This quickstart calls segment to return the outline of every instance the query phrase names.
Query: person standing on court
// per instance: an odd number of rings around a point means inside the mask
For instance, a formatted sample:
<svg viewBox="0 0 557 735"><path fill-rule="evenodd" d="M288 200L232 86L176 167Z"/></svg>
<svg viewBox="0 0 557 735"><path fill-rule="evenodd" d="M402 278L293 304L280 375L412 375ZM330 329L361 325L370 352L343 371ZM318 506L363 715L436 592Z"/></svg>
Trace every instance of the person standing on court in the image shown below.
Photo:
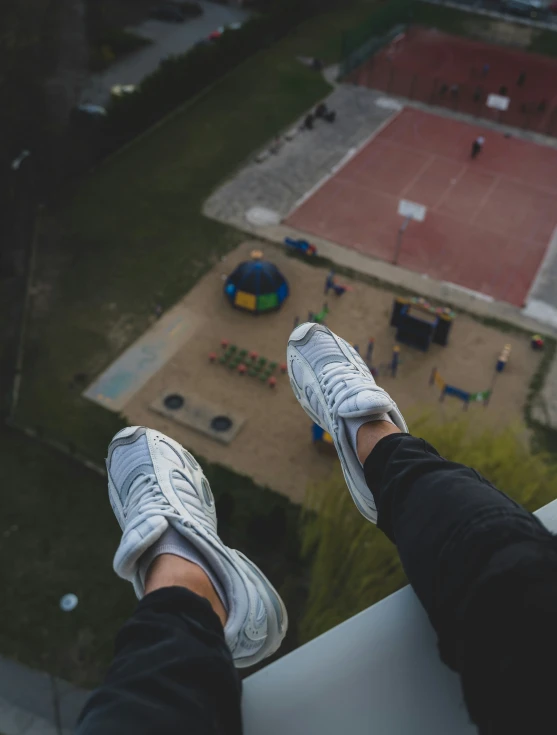
<svg viewBox="0 0 557 735"><path fill-rule="evenodd" d="M471 152L471 159L475 159L480 152L482 151L485 140L483 136L478 136L473 142Z"/></svg>

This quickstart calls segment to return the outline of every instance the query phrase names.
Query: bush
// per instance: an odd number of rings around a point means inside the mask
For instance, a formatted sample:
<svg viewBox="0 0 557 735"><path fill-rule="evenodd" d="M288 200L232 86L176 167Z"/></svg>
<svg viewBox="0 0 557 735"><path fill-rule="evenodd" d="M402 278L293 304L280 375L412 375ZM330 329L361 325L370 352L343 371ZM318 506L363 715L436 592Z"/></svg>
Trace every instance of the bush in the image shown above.
<svg viewBox="0 0 557 735"><path fill-rule="evenodd" d="M115 28L108 28L99 37L96 43L92 46L90 54L90 66L92 70L99 71L104 69L117 59L131 53L152 43L150 39L144 37L126 30Z"/></svg>
<svg viewBox="0 0 557 735"><path fill-rule="evenodd" d="M340 472L330 480L311 488L306 498L302 529L303 554L311 563L309 596L300 621L300 643L306 642L397 590L407 582L394 545L357 511ZM554 481L555 468L550 464L548 455L531 452L518 429L507 429L498 433L492 431L474 432L466 420L436 424L429 416L412 423L413 434L426 438L445 458L474 467L492 483L532 511L552 501L557 493Z"/></svg>
<svg viewBox="0 0 557 735"><path fill-rule="evenodd" d="M203 14L203 9L201 5L197 2L187 1L182 2L178 2L174 3L181 11L186 18L190 18L197 17Z"/></svg>
<svg viewBox="0 0 557 735"><path fill-rule="evenodd" d="M253 54L277 41L293 27L332 2L320 3L316 0L286 0L268 15L252 18L239 29L225 31L213 44L198 45L185 54L169 58L162 63L156 71L144 79L138 90L133 94L113 100L110 105L105 127L105 153L110 152L142 132L177 107L193 97Z"/></svg>

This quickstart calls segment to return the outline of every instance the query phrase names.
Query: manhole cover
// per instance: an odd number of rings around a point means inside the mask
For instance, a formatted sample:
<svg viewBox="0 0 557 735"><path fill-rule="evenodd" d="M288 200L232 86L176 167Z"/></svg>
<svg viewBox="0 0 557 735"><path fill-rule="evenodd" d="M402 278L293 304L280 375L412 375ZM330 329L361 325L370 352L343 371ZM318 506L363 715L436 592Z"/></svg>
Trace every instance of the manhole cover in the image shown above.
<svg viewBox="0 0 557 735"><path fill-rule="evenodd" d="M165 407L171 410L176 410L182 407L184 403L184 399L181 395L177 394L172 394L164 398L164 403Z"/></svg>
<svg viewBox="0 0 557 735"><path fill-rule="evenodd" d="M221 432L229 430L232 426L233 422L229 417L222 415L213 418L211 422L210 426L212 430Z"/></svg>

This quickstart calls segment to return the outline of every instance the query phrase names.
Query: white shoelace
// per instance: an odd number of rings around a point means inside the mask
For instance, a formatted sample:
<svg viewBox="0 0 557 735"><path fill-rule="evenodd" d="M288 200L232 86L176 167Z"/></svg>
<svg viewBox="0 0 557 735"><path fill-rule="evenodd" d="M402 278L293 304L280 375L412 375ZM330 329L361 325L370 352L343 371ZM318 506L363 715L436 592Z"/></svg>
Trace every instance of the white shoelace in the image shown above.
<svg viewBox="0 0 557 735"><path fill-rule="evenodd" d="M137 487L129 491L130 500L126 508L126 517L128 525L132 527L141 522L143 516L150 511L155 511L157 515L171 517L179 514L168 502L164 496L157 482L155 475L144 475L138 482L143 487Z"/></svg>
<svg viewBox="0 0 557 735"><path fill-rule="evenodd" d="M345 400L362 391L363 377L359 370L351 364L348 367L346 363L330 363L322 368L320 377L328 407L330 411L334 410L335 406L342 404Z"/></svg>

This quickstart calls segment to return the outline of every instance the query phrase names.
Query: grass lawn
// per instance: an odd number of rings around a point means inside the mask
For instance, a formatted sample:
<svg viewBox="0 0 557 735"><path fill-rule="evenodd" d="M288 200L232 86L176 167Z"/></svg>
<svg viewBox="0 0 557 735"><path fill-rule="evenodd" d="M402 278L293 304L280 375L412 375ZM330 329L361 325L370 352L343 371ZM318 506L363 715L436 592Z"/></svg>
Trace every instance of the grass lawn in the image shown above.
<svg viewBox="0 0 557 735"><path fill-rule="evenodd" d="M76 192L44 216L38 245L36 279L37 292L30 327L17 420L27 425L40 426L48 435L69 439L84 453L99 461L111 434L120 426L117 417L79 397L82 389L71 387L74 374L85 373L90 380L145 329L156 302L170 307L225 253L237 245L243 236L234 230L204 218L200 212L205 197L255 150L331 90L319 74L303 66L295 57L314 54L333 60L340 51L340 30L367 15L373 4L360 0L343 12L325 14L302 25L284 40L246 62L207 93L94 172L78 188Z"/></svg>
<svg viewBox="0 0 557 735"><path fill-rule="evenodd" d="M200 216L203 200L255 150L330 91L327 82L295 60L298 55L315 55L334 62L340 50L340 30L367 16L372 3L356 0L343 12L326 14L304 24L283 41L251 59L186 108L95 171L55 208L43 213L38 241L33 297L17 421L42 429L48 436L68 441L100 464L108 442L120 425L119 417L83 399L72 381L78 372L91 379L146 328L156 302L170 307L225 253L236 246L243 235ZM135 604L131 588L117 579L110 568L120 533L107 501L104 479L13 431L3 430L1 437L10 493L4 496L0 543L4 558L14 562L4 565L0 652L88 687L97 682L110 658L115 633ZM292 618L291 632L281 652L297 645L295 622L305 597L307 571L300 561L297 527L299 511L289 501L221 467L204 465L217 500L221 533L226 543L243 550L260 565L282 592ZM60 611L59 598L68 591L79 595L79 605L71 614Z"/></svg>
<svg viewBox="0 0 557 735"><path fill-rule="evenodd" d="M115 633L137 603L131 585L117 578L112 569L112 559L120 537L120 531L108 502L106 482L103 478L29 440L17 432L1 429L0 436L3 452L4 482L9 491L4 493L0 526L0 554L3 559L0 643L1 654L88 687L97 684L111 658ZM297 645L296 621L304 601L307 572L299 556L298 523L299 509L281 496L254 485L250 479L202 462L216 498L221 536L226 543L245 552L267 573L282 593L292 618L290 631L281 650L282 655ZM69 614L59 610L60 597L71 591L79 597L78 607Z"/></svg>

